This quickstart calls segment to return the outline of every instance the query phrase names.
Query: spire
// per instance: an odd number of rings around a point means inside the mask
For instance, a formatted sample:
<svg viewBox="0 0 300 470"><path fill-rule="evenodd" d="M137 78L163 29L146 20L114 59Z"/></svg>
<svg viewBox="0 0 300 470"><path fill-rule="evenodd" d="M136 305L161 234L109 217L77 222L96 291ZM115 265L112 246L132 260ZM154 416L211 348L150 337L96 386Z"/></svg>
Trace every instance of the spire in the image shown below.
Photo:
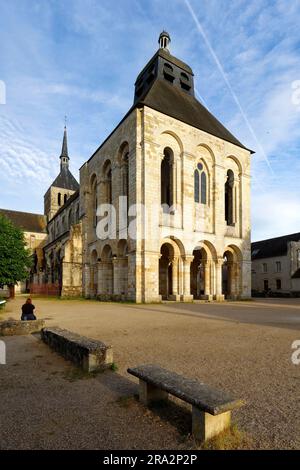
<svg viewBox="0 0 300 470"><path fill-rule="evenodd" d="M169 33L164 30L160 33L159 40L158 40L160 48L163 49L168 50L168 46L171 41L171 39Z"/></svg>
<svg viewBox="0 0 300 470"><path fill-rule="evenodd" d="M66 124L64 127L64 133L62 147L60 158L61 162L61 169L65 167L66 168L68 168L69 164L68 148L67 143L67 133Z"/></svg>

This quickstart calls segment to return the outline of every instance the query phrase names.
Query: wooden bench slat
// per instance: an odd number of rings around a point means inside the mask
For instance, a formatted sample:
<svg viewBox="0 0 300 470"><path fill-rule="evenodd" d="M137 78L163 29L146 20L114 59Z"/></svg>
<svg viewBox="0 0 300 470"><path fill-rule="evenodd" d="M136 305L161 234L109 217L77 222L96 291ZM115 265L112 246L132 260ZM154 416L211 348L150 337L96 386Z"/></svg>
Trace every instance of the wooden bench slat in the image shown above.
<svg viewBox="0 0 300 470"><path fill-rule="evenodd" d="M213 415L217 415L241 406L245 403L241 400L238 400L223 392L210 387L203 383L196 380L184 377L176 373L166 370L155 364L148 364L133 368L129 368L128 372L136 377L181 399L200 409Z"/></svg>

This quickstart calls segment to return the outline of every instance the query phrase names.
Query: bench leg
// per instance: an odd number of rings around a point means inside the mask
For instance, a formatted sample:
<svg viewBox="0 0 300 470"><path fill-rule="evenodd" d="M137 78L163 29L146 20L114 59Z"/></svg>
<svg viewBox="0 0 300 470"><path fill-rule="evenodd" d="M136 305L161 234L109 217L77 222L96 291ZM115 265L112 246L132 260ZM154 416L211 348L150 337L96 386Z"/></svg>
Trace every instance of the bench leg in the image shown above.
<svg viewBox="0 0 300 470"><path fill-rule="evenodd" d="M139 400L146 406L152 402L164 400L168 400L168 393L154 386L149 384L143 380L139 379Z"/></svg>
<svg viewBox="0 0 300 470"><path fill-rule="evenodd" d="M194 406L192 408L192 432L195 440L201 443L217 435L221 432L230 427L231 415L231 411L225 412L215 416L200 410Z"/></svg>

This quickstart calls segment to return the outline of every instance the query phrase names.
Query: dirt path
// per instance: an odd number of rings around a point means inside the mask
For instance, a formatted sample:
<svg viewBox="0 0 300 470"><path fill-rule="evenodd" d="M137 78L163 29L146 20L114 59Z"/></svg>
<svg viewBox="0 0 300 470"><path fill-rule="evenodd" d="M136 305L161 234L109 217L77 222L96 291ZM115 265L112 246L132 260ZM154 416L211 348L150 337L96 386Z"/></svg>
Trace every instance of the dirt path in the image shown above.
<svg viewBox="0 0 300 470"><path fill-rule="evenodd" d="M203 380L246 400L248 405L233 415L240 428L254 437L256 448L300 448L299 386L300 378L300 367L291 363L291 343L300 337L300 301L287 302L276 299L276 304L268 301L215 304L181 304L139 305L103 303L88 301L71 301L35 299L39 317L45 318L48 325L57 325L113 344L115 361L119 368L118 373L105 372L94 379L69 381L71 366L32 337L6 339L8 351L8 366L1 366L0 408L4 423L0 431L0 448L188 448L194 444L187 436L190 424L190 415L178 407L153 413L127 397L137 393L137 386L126 372L127 367L143 363L156 363L182 374ZM4 317L18 318L22 299L18 298L7 307Z"/></svg>

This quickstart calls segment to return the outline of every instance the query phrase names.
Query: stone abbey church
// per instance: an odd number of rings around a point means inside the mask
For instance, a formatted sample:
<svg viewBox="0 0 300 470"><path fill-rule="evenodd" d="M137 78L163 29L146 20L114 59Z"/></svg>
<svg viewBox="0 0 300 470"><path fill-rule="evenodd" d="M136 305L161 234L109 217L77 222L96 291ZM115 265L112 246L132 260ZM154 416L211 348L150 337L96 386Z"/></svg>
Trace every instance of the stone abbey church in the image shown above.
<svg viewBox="0 0 300 470"><path fill-rule="evenodd" d="M60 173L46 193L44 199L44 226L36 233L26 225L31 214L19 213L18 221L31 236L41 234L34 246L35 265L31 277L31 292L59 293L64 296L82 295L103 300L131 300L137 302L157 302L162 300L189 301L194 299L221 300L225 298L249 298L251 293L250 198L250 152L195 98L193 71L188 65L169 53L170 36L164 31L159 37L159 49L136 78L133 105L114 130L80 169L80 183L70 174L66 128L60 159ZM102 204L113 204L116 216L116 237L98 238L96 229L101 216L97 210ZM133 218L130 212L135 205L149 209L157 206L155 221L150 222L150 232L156 236L144 236L145 222L141 211L136 211L130 237L127 228ZM120 196L127 197L128 217L124 221L119 220Z"/></svg>

